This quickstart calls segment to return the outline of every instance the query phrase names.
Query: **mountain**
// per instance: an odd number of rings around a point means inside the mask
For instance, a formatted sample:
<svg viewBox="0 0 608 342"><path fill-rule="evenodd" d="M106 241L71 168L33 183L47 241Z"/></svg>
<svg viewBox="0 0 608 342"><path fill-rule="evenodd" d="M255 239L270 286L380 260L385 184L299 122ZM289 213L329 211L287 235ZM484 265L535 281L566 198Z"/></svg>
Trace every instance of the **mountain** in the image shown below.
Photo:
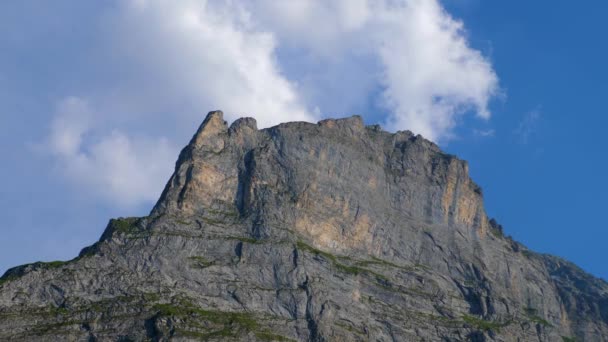
<svg viewBox="0 0 608 342"><path fill-rule="evenodd" d="M146 217L112 219L97 244L84 248L77 258L66 262L36 263L9 269L0 280L0 340L21 341L187 341L191 340L282 341L608 341L608 284L558 257L538 254L503 234L502 227L485 214L481 189L469 178L467 162L442 152L434 143L404 130L391 135L377 126L365 126L359 116L316 123L291 122L258 131L254 118L242 118L228 126L220 111L210 112L188 145L182 150L174 172L152 212Z"/></svg>

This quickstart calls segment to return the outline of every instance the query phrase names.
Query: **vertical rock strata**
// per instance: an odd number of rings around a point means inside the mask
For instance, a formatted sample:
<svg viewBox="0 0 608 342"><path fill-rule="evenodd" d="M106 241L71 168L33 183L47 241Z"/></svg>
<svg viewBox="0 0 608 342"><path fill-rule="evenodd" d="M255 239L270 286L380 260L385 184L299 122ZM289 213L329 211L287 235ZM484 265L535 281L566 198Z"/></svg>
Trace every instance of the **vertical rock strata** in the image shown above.
<svg viewBox="0 0 608 342"><path fill-rule="evenodd" d="M359 116L316 123L291 122L258 131L254 118L242 118L228 126L220 111L210 113L178 159L174 173L149 217L112 219L99 241L68 262L35 263L10 269L0 280L0 340L177 341L204 340L271 341L608 341L608 285L558 257L537 254L502 234L502 227L485 215L481 189L469 178L467 162L442 152L435 144L409 132L388 133L375 126L365 126Z"/></svg>

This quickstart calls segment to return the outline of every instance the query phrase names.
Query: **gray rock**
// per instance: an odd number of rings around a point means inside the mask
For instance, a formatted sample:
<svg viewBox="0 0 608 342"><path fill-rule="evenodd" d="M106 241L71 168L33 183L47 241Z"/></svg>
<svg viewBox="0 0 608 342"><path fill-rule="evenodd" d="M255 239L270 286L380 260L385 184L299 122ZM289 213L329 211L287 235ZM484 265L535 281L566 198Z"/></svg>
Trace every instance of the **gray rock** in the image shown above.
<svg viewBox="0 0 608 342"><path fill-rule="evenodd" d="M219 111L210 113L177 161L175 171L149 217L112 219L99 241L68 262L38 263L12 268L0 280L0 340L84 341L198 340L283 341L608 341L608 285L558 257L537 254L502 234L502 227L485 215L481 189L469 178L467 162L442 152L435 144L408 131L390 134L375 126L365 126L360 117L322 121L317 124L293 122L258 131L254 118L237 119L229 128Z"/></svg>

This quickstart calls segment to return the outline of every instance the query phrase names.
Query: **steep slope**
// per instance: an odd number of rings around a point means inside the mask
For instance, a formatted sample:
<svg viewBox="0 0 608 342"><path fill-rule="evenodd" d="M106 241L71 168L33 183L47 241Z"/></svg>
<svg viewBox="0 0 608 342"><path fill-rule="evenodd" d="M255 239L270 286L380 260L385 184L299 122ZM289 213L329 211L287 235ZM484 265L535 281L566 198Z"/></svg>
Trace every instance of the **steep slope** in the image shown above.
<svg viewBox="0 0 608 342"><path fill-rule="evenodd" d="M364 126L360 117L322 121L317 124L292 122L259 131L253 118L239 119L228 128L220 112L211 112L178 158L176 169L149 217L112 219L100 240L69 262L39 263L12 268L0 279L0 340L75 340L103 341L110 340L369 341L608 341L608 284L555 257L536 254L502 234L502 227L485 215L481 189L469 178L467 163L441 151L436 145L409 132L388 133L375 126Z"/></svg>

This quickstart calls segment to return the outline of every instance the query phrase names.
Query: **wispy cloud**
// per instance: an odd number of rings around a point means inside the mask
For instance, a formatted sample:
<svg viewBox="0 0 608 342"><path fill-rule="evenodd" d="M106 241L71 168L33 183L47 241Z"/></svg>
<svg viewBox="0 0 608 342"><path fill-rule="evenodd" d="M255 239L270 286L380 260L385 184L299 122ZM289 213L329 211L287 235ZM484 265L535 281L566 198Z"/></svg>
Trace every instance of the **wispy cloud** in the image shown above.
<svg viewBox="0 0 608 342"><path fill-rule="evenodd" d="M484 130L474 129L473 132L476 136L485 137L493 137L495 134L495 130L493 129L488 129Z"/></svg>
<svg viewBox="0 0 608 342"><path fill-rule="evenodd" d="M531 137L537 130L538 123L541 117L541 111L537 108L526 113L515 130L514 133L522 144L528 144Z"/></svg>

